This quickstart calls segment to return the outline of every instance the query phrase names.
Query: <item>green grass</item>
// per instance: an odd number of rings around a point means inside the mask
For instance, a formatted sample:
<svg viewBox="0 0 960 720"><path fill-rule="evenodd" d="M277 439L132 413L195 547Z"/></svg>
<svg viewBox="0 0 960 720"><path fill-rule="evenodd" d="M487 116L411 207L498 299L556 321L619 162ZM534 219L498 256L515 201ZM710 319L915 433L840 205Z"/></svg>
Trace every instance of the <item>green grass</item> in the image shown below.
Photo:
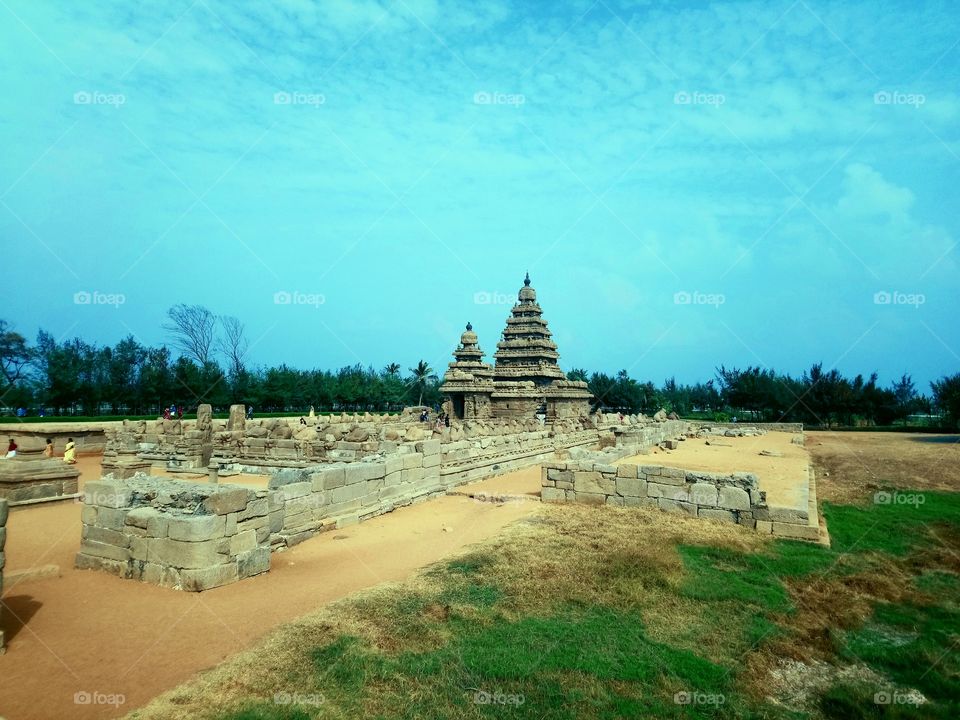
<svg viewBox="0 0 960 720"><path fill-rule="evenodd" d="M303 717L374 718L743 718L960 718L960 655L954 646L960 636L960 578L951 568L937 565L935 543L954 536L960 524L960 495L927 492L921 505L825 506L833 548L784 539L770 542L757 551L662 540L652 528L622 543L623 531L585 525L541 524L520 553L514 545L483 547L428 571L419 585L353 601L350 622L290 660L289 681L303 693L321 693L327 700L323 707L289 706L266 701L241 703L217 716L237 720L298 720ZM827 627L832 664L867 666L889 685L840 679L817 693L805 711L765 703L766 679L750 677L748 659L757 649L794 646L805 641L797 629L813 610L795 602L796 588L828 582L844 588L849 581L852 595L867 611L856 623ZM903 692L913 687L930 700L924 705L874 702L879 691ZM906 584L902 601L890 602L880 596L889 585L867 582L893 570ZM720 704L685 704L674 701L680 691L725 700ZM580 510L625 523L631 515ZM744 688L759 679L759 695ZM477 703L488 696L503 702ZM528 580L536 577L532 598Z"/></svg>

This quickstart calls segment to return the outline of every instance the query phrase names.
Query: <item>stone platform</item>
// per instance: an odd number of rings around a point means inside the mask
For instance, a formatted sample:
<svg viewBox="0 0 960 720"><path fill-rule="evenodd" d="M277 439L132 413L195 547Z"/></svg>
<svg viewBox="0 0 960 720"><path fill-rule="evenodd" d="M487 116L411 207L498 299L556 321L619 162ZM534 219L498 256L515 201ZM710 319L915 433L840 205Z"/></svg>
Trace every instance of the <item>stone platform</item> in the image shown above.
<svg viewBox="0 0 960 720"><path fill-rule="evenodd" d="M5 498L13 505L32 502L72 498L76 496L80 472L76 467L57 458L16 457L0 460L0 498Z"/></svg>

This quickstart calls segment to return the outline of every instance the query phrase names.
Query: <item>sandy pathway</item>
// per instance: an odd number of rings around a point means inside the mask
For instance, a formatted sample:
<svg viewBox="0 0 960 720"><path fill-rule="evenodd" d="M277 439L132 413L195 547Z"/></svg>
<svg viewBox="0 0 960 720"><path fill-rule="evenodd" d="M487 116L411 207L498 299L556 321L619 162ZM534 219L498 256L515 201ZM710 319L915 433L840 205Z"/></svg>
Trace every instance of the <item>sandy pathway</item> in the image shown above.
<svg viewBox="0 0 960 720"><path fill-rule="evenodd" d="M80 538L80 503L68 502L12 509L8 523L7 572L53 562L61 567L61 576L13 585L4 594L3 624L8 636L8 652L0 658L0 715L9 720L118 717L202 670L249 646L272 628L359 589L406 578L421 567L493 535L510 522L536 512L538 503L480 503L464 497L443 497L390 513L346 529L325 533L284 553L274 554L270 573L200 594L184 593L71 567ZM83 692L126 696L122 706L75 704L74 694ZM84 476L99 475L91 464Z"/></svg>

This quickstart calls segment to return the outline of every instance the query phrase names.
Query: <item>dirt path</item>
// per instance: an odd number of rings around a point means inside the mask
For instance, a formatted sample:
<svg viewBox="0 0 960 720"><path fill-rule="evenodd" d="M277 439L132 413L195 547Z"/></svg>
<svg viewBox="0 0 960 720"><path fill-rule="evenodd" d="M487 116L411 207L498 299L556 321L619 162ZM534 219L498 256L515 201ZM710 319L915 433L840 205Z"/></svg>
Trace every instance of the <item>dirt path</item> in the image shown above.
<svg viewBox="0 0 960 720"><path fill-rule="evenodd" d="M276 626L359 589L408 577L421 567L495 534L509 523L537 511L539 503L482 503L463 497L443 497L390 513L347 529L326 533L283 553L274 554L270 573L200 594L175 591L72 567L80 536L80 503L70 502L12 509L8 524L6 573L52 562L60 566L62 576L10 586L3 596L3 624L8 636L8 652L0 658L0 714L7 720L116 717L136 708L157 695L247 647ZM122 694L126 701L121 705L75 703L76 693L101 693L100 701ZM84 476L97 475L91 464Z"/></svg>

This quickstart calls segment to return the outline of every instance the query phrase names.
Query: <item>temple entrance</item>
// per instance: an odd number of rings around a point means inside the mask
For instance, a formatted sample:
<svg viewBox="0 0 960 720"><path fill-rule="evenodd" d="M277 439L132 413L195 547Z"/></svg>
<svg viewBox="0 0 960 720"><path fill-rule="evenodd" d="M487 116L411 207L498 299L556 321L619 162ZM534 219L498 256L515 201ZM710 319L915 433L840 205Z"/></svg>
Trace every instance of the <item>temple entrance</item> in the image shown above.
<svg viewBox="0 0 960 720"><path fill-rule="evenodd" d="M465 403L464 395L460 394L453 394L451 398L453 410L453 414L456 419L464 419Z"/></svg>

